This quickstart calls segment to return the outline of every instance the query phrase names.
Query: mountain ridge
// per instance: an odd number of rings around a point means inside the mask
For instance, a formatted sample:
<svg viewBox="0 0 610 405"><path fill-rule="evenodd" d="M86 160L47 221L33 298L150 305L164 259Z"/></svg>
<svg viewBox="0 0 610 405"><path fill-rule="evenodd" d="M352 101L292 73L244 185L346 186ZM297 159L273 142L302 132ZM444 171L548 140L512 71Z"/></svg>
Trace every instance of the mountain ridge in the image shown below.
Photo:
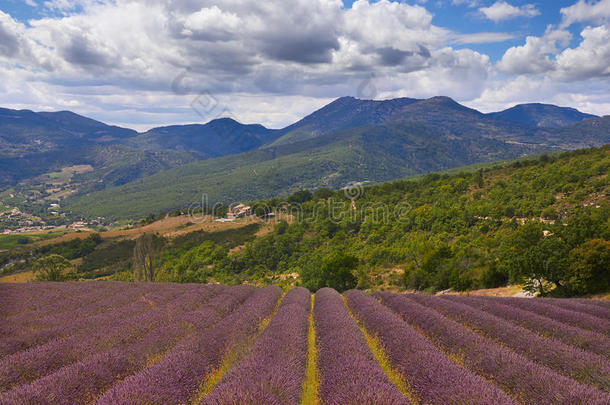
<svg viewBox="0 0 610 405"><path fill-rule="evenodd" d="M539 103L528 103L526 104L519 104L502 111L486 114L489 116L509 121L518 122L524 124L541 128L558 128L579 122L589 118L601 118L592 114L583 113L572 107L560 107L555 105Z"/></svg>
<svg viewBox="0 0 610 405"><path fill-rule="evenodd" d="M258 124L242 124L230 118L215 119L205 124L173 125L153 128L142 133L111 126L70 112L41 113L0 110L0 143L10 143L3 134L16 128L25 128L22 141L11 156L0 156L1 184L5 186L71 165L92 165L93 172L74 177L78 182L63 202L74 214L108 216L142 216L161 210L181 208L205 192L213 203L273 197L302 188L332 187L339 188L352 181L378 182L466 165L518 157L529 154L597 146L610 143L610 118L586 118L558 128L539 127L505 119L495 113L487 114L465 106L446 96L439 96L426 99L402 98L387 100L362 100L352 97L341 97L283 129L270 129ZM573 114L573 110L551 109L550 120L556 119L558 112ZM37 194L26 194L27 187L21 187L27 200L38 199ZM47 133L43 132L45 122L52 129ZM139 198L148 202L146 206L138 205Z"/></svg>

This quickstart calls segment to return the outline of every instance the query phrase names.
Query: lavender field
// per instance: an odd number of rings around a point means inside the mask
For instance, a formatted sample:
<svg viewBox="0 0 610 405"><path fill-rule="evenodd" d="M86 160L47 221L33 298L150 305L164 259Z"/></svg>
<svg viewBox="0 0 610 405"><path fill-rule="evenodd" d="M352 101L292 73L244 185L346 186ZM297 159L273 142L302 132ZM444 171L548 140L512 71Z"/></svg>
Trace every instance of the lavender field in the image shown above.
<svg viewBox="0 0 610 405"><path fill-rule="evenodd" d="M37 283L0 285L0 404L422 404L610 404L610 304L579 299L528 299L377 293L370 295L355 289L342 294L326 287L313 295L300 286L286 292L276 287L233 286L194 284L93 282L89 283Z"/></svg>

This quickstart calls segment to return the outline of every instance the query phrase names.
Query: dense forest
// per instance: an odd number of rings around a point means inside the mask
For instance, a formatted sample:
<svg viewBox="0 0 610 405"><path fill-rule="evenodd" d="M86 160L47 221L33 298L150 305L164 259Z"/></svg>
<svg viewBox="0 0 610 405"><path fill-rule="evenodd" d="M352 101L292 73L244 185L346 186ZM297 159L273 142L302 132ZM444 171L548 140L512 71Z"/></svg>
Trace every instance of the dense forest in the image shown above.
<svg viewBox="0 0 610 405"><path fill-rule="evenodd" d="M252 202L253 213L268 221L222 232L192 232L170 239L157 236L149 244L149 254L155 281L241 283L272 283L286 286L300 283L314 291L327 285L342 290L355 287L366 289L412 289L430 292L448 289L465 290L496 287L514 283L525 284L525 289L545 295L568 296L610 291L610 210L609 197L610 146L550 155L461 172L441 173L364 187L357 185L339 191L327 189L302 190L288 197ZM77 268L76 278L108 277L121 280L133 280L137 265L134 255L140 240L108 241L93 237L44 248L38 254L59 254L69 259L82 258ZM275 224L270 232L256 233L271 221Z"/></svg>
<svg viewBox="0 0 610 405"><path fill-rule="evenodd" d="M324 190L298 193L284 201L276 200L261 202L260 206L277 208L298 202L303 211L302 218L290 224L279 224L272 234L249 243L243 251L228 258L214 259L214 271L244 279L254 275L298 272L304 284L313 289L339 282L375 289L389 285L412 289L434 291L448 289L463 290L501 286L510 283L525 283L527 289L543 294L574 295L607 291L610 286L610 219L609 188L610 146L599 149L571 152L556 156L543 155L536 160L518 161L505 168L493 168L452 175L430 174L417 181L404 180L363 188L352 206L349 192ZM346 268L353 269L356 277L352 278ZM345 204L327 204L332 199Z"/></svg>
<svg viewBox="0 0 610 405"><path fill-rule="evenodd" d="M314 290L328 284L340 289L354 287L375 289L389 287L434 291L448 289L463 290L495 287L513 283L525 283L527 288L542 294L573 295L606 291L610 286L610 214L608 173L610 166L610 147L566 153L558 156L541 155L537 160L517 161L508 166L455 174L430 174L418 180L403 180L352 190L333 191L326 189L298 192L287 198L254 202L255 212L283 211L289 213L291 220L277 224L273 233L252 240L239 252L228 255L228 248L210 241L179 252L168 251L164 257L159 277L167 280L202 281L211 278L226 282L251 280L282 281L290 278L277 276L297 273L301 283Z"/></svg>

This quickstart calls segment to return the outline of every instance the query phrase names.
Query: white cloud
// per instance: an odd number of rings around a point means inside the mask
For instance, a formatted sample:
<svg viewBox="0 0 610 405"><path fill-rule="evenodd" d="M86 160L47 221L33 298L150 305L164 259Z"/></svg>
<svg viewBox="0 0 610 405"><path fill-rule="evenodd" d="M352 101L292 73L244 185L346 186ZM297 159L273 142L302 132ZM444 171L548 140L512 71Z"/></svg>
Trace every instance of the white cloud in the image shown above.
<svg viewBox="0 0 610 405"><path fill-rule="evenodd" d="M561 78L571 80L585 79L591 77L610 77L610 29L607 25L597 27L588 27L583 30L581 34L583 40L578 47L566 49L556 57L557 69Z"/></svg>
<svg viewBox="0 0 610 405"><path fill-rule="evenodd" d="M514 106L515 104L540 102L549 103L561 106L569 106L591 114L601 115L608 115L610 111L610 94L602 89L608 88L608 81L593 80L588 82L568 83L559 82L549 77L540 77L536 78L523 75L512 79L499 80L492 83L483 91L479 97L464 103L470 107L485 112L499 111Z"/></svg>
<svg viewBox="0 0 610 405"><path fill-rule="evenodd" d="M452 0L452 4L455 5L460 5L465 4L469 7L472 8L476 7L480 4L479 0Z"/></svg>
<svg viewBox="0 0 610 405"><path fill-rule="evenodd" d="M224 12L215 5L209 8L203 8L197 12L190 15L183 21L184 27L183 34L188 35L192 35L195 33L207 33L211 37L215 37L219 34L225 37L239 28L243 21L236 14L228 12Z"/></svg>
<svg viewBox="0 0 610 405"><path fill-rule="evenodd" d="M20 50L19 40L20 42L20 34L24 29L23 25L18 23L12 19L10 15L0 11L0 56L12 57L18 54Z"/></svg>
<svg viewBox="0 0 610 405"><path fill-rule="evenodd" d="M404 51L418 51L419 45L430 46L438 46L445 41L449 31L432 25L432 15L423 6L413 6L403 3L391 2L387 0L381 0L372 4L365 0L358 0L353 4L352 8L346 11L344 17L344 31L346 36L352 40L360 42L363 46L378 47L390 47Z"/></svg>
<svg viewBox="0 0 610 405"><path fill-rule="evenodd" d="M561 26L566 27L574 23L579 22L599 24L610 22L610 0L594 0L590 1L584 0L580 0L573 5L560 10L563 18Z"/></svg>
<svg viewBox="0 0 610 405"><path fill-rule="evenodd" d="M190 107L191 102L199 93L211 94L230 110L233 117L244 122L259 122L276 128L289 123L340 95L359 95L359 86L371 79L376 91L370 95L379 98L400 96L425 97L448 95L461 101L480 100L481 105L492 104L492 95L500 96L500 92L488 92L496 83L494 67L487 56L469 49L453 49L455 45L500 42L515 38L512 33L488 32L459 34L433 24L433 15L423 6L400 2L359 0L347 10L340 0L223 0L49 0L46 5L52 16L29 21L27 26L0 12L0 106L37 109L75 109L79 112L111 123L129 124L139 129L169 123L200 122L214 117L200 117ZM586 80L587 75L604 75L605 54L602 50L607 33L592 29L584 32L582 44L569 52L563 50L567 34L561 30L549 30L542 38L528 37L522 47L511 48L497 66L506 74L553 74L568 80ZM595 60L578 67L576 61L585 56ZM586 103L610 102L591 98ZM551 81L548 92L539 95L553 95Z"/></svg>
<svg viewBox="0 0 610 405"><path fill-rule="evenodd" d="M551 56L559 52L556 44L560 43L566 46L572 35L567 31L559 30L547 29L547 31L543 37L528 36L524 45L510 48L506 51L501 60L497 65L501 71L512 74L538 74L547 72L555 69L555 60Z"/></svg>
<svg viewBox="0 0 610 405"><path fill-rule="evenodd" d="M496 1L492 6L479 8L479 11L488 19L497 22L518 17L533 17L539 15L540 11L532 4L528 4L518 7L512 5L504 1Z"/></svg>

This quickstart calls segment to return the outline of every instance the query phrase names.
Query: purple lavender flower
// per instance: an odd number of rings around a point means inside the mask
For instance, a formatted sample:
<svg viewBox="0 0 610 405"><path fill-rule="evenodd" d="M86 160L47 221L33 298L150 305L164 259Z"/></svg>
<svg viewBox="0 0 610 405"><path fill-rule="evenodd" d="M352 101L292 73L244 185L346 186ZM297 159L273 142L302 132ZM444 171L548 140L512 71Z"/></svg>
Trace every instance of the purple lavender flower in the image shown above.
<svg viewBox="0 0 610 405"><path fill-rule="evenodd" d="M384 304L396 312L411 325L417 328L446 353L470 370L484 378L492 381L513 397L517 402L524 403L556 405L560 404L571 405L605 405L610 403L610 395L585 384L579 383L485 338L449 319L432 309L419 304L403 295L384 293L374 293L375 296L380 298Z"/></svg>
<svg viewBox="0 0 610 405"><path fill-rule="evenodd" d="M183 403L192 399L205 379L214 369L218 368L225 354L253 334L262 320L271 313L281 293L278 287L264 287L253 292L244 290L248 297L242 305L210 330L204 333L191 335L176 345L160 360L112 388L95 403L102 404L150 404Z"/></svg>
<svg viewBox="0 0 610 405"><path fill-rule="evenodd" d="M546 339L530 331L491 314L460 303L433 296L418 294L408 294L408 298L428 307L434 309L474 331L488 338L560 373L582 382L597 386L602 389L606 390L610 389L610 363L604 357L587 352L554 339Z"/></svg>
<svg viewBox="0 0 610 405"><path fill-rule="evenodd" d="M323 288L316 293L314 304L314 320L316 331L316 340L318 347L318 361L320 380L319 396L323 404L408 404L409 402L391 382L381 369L370 350L362 333L348 312L339 293L329 288Z"/></svg>
<svg viewBox="0 0 610 405"><path fill-rule="evenodd" d="M530 330L544 337L550 337L591 352L610 358L610 339L603 335L598 333L567 325L549 318L527 311L504 304L500 301L496 300L481 299L481 297L467 297L450 295L452 296L443 296L444 299L459 302L487 312Z"/></svg>
<svg viewBox="0 0 610 405"><path fill-rule="evenodd" d="M307 340L310 299L310 292L303 288L298 287L288 292L282 301L275 315L252 349L250 355L245 358L227 373L209 395L203 399L202 404L253 403L280 404L295 404L299 402L307 358Z"/></svg>
<svg viewBox="0 0 610 405"><path fill-rule="evenodd" d="M385 349L392 366L399 370L408 388L419 403L432 404L469 404L473 405L502 404L515 404L510 398L499 389L467 370L457 365L450 360L435 346L390 310L365 293L355 290L344 293L354 314L364 325L369 332L377 336Z"/></svg>

